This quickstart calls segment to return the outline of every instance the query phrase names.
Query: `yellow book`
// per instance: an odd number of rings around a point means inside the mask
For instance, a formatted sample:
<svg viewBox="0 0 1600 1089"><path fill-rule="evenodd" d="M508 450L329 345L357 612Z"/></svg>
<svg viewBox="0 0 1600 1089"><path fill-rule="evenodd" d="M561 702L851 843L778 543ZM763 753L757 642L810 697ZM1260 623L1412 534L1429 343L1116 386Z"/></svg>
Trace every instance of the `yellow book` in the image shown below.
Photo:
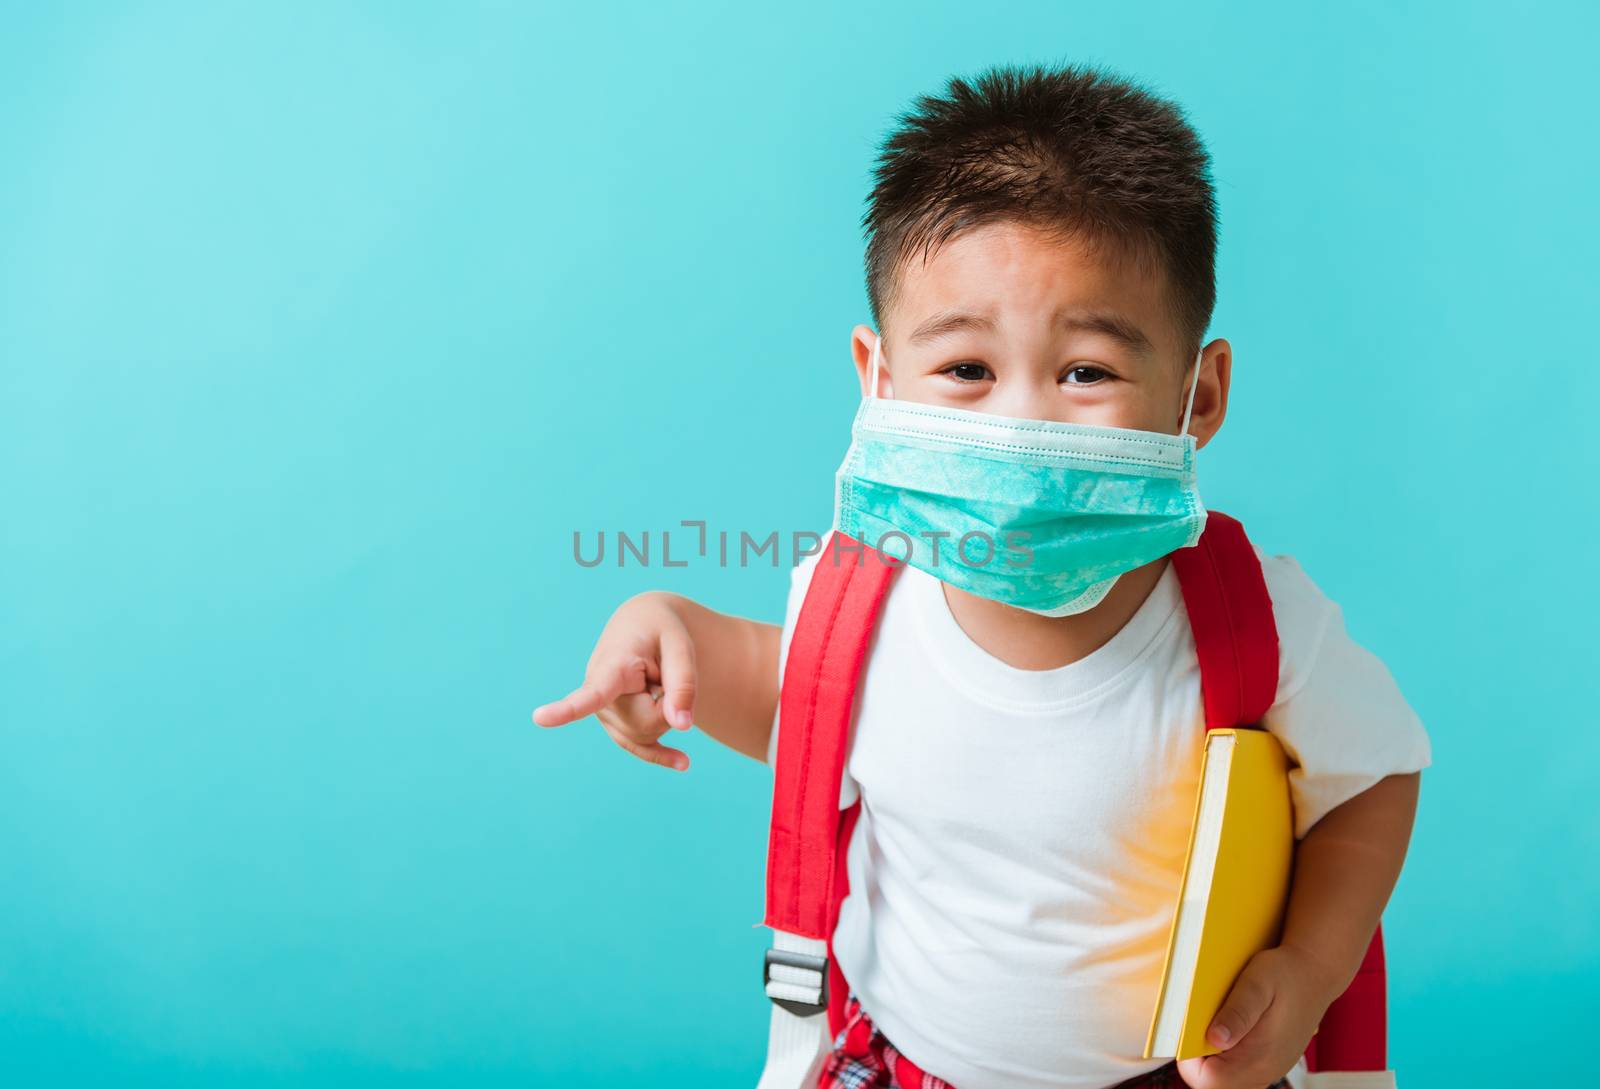
<svg viewBox="0 0 1600 1089"><path fill-rule="evenodd" d="M1206 1031L1247 962L1258 951L1278 945L1289 891L1295 843L1287 758L1278 740L1263 728L1208 730L1190 840L1159 990L1143 1057L1191 1058L1220 1051L1205 1039Z"/></svg>

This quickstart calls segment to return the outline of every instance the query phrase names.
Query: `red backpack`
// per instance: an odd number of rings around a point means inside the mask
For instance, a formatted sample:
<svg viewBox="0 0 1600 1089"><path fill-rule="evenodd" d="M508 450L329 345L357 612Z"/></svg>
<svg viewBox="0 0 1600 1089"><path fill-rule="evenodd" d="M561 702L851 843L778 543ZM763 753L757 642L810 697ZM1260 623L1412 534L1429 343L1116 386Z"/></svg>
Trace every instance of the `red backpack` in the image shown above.
<svg viewBox="0 0 1600 1089"><path fill-rule="evenodd" d="M782 679L778 744L768 849L765 925L774 931L774 945L765 954L763 984L773 1006L766 1068L756 1089L813 1089L842 1024L848 984L833 956L832 936L847 891L846 850L860 810L860 798L840 809L841 786L855 693L878 614L900 561L834 530L825 543L792 632ZM1212 511L1197 545L1172 553L1197 650L1206 729L1257 727L1275 699L1279 667L1278 633L1259 561L1238 520ZM1393 1072L1386 1068L1386 984L1380 924L1354 980L1328 1010L1289 1079L1296 1089L1377 1089L1394 1086Z"/></svg>

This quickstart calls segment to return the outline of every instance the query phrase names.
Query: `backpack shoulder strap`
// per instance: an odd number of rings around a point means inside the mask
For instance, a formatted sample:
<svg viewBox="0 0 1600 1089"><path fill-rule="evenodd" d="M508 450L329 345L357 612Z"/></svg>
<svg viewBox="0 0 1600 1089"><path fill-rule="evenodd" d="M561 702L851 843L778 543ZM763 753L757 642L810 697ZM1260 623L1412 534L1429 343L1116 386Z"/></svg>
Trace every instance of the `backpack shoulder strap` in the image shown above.
<svg viewBox="0 0 1600 1089"><path fill-rule="evenodd" d="M859 811L859 799L842 814L839 803L851 721L859 678L882 605L894 574L904 563L835 530L826 539L791 634L781 685L774 790L768 841L766 908L763 923L774 931L774 945L767 950L762 981L773 1006L767 1064L757 1089L811 1089L844 1008L843 977L832 957L832 935L847 882L843 850Z"/></svg>
<svg viewBox="0 0 1600 1089"><path fill-rule="evenodd" d="M1279 675L1279 643L1272 605L1257 555L1237 520L1213 510L1197 545L1172 553L1194 639L1200 668L1206 730L1256 726L1275 701ZM1337 1080L1336 1084L1393 1089L1393 1072L1386 1068L1386 975L1380 922L1356 976L1344 992L1329 1006L1303 1057L1305 1084L1314 1084L1320 1073Z"/></svg>
<svg viewBox="0 0 1600 1089"><path fill-rule="evenodd" d="M1272 606L1259 560L1239 521L1214 510L1208 513L1204 531L1196 545L1172 553L1198 655L1206 729L1255 726L1275 700L1279 677L1279 644Z"/></svg>
<svg viewBox="0 0 1600 1089"><path fill-rule="evenodd" d="M825 937L832 876L830 861L840 819L840 788L858 679L882 603L899 562L836 531L830 535L819 558L791 635L780 692L780 717L768 854L768 893L764 925L816 938Z"/></svg>

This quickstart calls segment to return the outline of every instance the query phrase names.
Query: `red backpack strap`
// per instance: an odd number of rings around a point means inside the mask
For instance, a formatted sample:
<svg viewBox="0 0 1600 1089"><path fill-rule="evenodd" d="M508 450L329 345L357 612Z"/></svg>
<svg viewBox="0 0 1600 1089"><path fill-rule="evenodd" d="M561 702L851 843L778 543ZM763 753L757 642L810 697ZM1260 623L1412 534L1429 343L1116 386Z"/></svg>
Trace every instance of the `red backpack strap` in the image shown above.
<svg viewBox="0 0 1600 1089"><path fill-rule="evenodd" d="M1307 1069L1311 1071L1383 1071L1387 1069L1386 996L1386 970L1381 922L1375 931L1361 965L1345 991L1328 1007L1306 1052Z"/></svg>
<svg viewBox="0 0 1600 1089"><path fill-rule="evenodd" d="M849 894L849 884L847 864L848 848L855 825L860 815L861 803L858 797L842 814L835 854L835 879L830 907L827 946L828 971L827 1012L828 1031L830 1038L835 1037L844 1026L844 1008L846 1004L849 985L834 953L833 939L844 898Z"/></svg>
<svg viewBox="0 0 1600 1089"><path fill-rule="evenodd" d="M781 686L774 791L769 832L765 925L780 933L780 942L768 950L763 979L774 1002L799 1017L812 1017L827 1008L830 1025L842 1015L844 982L832 955L832 936L846 884L843 849L858 812L859 800L842 814L839 803L850 726L860 672L892 577L904 563L835 530L824 544L791 634ZM825 943L826 956L781 948L791 936Z"/></svg>
<svg viewBox="0 0 1600 1089"><path fill-rule="evenodd" d="M1275 701L1279 677L1279 643L1272 605L1258 558L1239 521L1212 510L1197 545L1173 552L1171 558L1180 582L1199 660L1206 729L1256 727ZM1361 966L1348 988L1330 1006L1304 1055L1308 1071L1384 1071L1386 1067L1386 981L1381 924L1375 932Z"/></svg>
<svg viewBox="0 0 1600 1089"><path fill-rule="evenodd" d="M1206 729L1255 726L1275 700L1279 676L1279 645L1273 610L1258 558L1238 521L1213 510L1207 514L1206 526L1195 546L1175 551L1170 558L1179 579L1199 659Z"/></svg>

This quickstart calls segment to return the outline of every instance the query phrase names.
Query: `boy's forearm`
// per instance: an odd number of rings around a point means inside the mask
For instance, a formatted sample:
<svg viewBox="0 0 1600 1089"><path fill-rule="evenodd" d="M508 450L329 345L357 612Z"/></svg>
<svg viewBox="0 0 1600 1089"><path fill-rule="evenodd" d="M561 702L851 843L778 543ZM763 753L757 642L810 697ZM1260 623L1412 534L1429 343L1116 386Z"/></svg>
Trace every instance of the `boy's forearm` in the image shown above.
<svg viewBox="0 0 1600 1089"><path fill-rule="evenodd" d="M1294 947L1320 970L1328 1003L1339 997L1354 978L1399 875L1408 846L1419 792L1420 772L1389 776L1325 814L1297 844L1293 881L1280 945Z"/></svg>
<svg viewBox="0 0 1600 1089"><path fill-rule="evenodd" d="M778 696L778 663L781 627L717 612L678 594L662 593L662 598L679 616L688 629L694 647L697 681L693 710L694 726L728 747L764 763Z"/></svg>

